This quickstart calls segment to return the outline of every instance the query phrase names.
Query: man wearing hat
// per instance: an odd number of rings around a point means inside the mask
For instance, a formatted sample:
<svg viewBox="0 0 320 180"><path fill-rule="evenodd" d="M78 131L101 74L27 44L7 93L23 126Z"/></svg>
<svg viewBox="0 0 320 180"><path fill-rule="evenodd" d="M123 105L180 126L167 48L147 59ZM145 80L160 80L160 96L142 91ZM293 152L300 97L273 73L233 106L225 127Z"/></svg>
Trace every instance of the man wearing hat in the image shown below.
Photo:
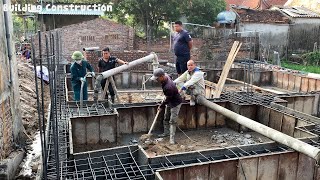
<svg viewBox="0 0 320 180"><path fill-rule="evenodd" d="M170 77L166 74L162 68L159 68L154 70L153 77L152 75L151 80L157 81L161 83L164 94L166 96L165 99L160 106L159 105L158 111L160 111L165 108L165 113L163 123L164 129L164 133L158 136L163 137L165 137L170 135L170 144L175 144L175 141L174 136L175 136L177 120L181 105L182 101L182 99L180 95L176 86Z"/></svg>
<svg viewBox="0 0 320 180"><path fill-rule="evenodd" d="M83 91L83 100L87 100L88 99L87 84L86 80L84 78L87 72L86 68L87 69L91 71L93 78L95 75L94 70L90 64L85 60L83 55L80 51L76 51L72 54L72 58L75 62L72 64L70 69L71 73L71 81L74 93L74 100L79 102L80 98L81 83L84 82Z"/></svg>

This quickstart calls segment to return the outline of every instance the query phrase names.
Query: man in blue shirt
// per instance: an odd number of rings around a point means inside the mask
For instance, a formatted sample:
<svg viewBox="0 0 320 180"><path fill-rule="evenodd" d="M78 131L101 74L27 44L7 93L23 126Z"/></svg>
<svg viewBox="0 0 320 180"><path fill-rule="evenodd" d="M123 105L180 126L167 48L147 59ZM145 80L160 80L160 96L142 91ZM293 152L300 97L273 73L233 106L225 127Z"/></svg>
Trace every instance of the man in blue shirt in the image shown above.
<svg viewBox="0 0 320 180"><path fill-rule="evenodd" d="M175 21L174 28L176 32L177 32L173 39L174 47L174 52L176 56L176 69L179 76L187 70L187 61L191 60L190 59L190 51L192 48L192 40L190 35L187 31L183 29L181 21L177 21L176 23Z"/></svg>
<svg viewBox="0 0 320 180"><path fill-rule="evenodd" d="M107 47L102 50L102 58L99 59L98 64L98 71L99 73L110 70L111 69L115 68L116 64L118 63L122 65L124 64L128 64L128 62L121 60L115 57L110 55L110 49ZM115 95L114 91L110 82L108 88L110 94L112 103L114 103ZM102 89L104 89L105 88L106 80L107 79L103 79L101 82ZM105 99L108 99L108 94L106 93Z"/></svg>
<svg viewBox="0 0 320 180"><path fill-rule="evenodd" d="M83 54L79 51L75 51L72 56L72 59L76 61L72 64L70 69L71 73L71 80L72 86L74 93L74 99L75 101L79 101L80 99L81 83L84 82L83 93L83 100L87 100L88 98L87 83L84 77L85 77L86 73L87 73L87 69L91 71L93 73L92 76L95 76L94 70L90 64L85 60Z"/></svg>

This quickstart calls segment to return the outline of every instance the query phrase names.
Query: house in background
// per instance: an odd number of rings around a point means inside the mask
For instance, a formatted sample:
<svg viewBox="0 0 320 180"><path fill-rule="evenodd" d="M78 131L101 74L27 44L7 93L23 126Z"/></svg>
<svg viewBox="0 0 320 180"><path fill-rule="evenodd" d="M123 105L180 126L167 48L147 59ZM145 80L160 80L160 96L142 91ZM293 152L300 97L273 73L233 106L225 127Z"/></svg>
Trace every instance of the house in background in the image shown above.
<svg viewBox="0 0 320 180"><path fill-rule="evenodd" d="M284 6L289 7L304 7L308 9L312 10L312 11L317 13L320 14L320 1L318 0L288 0L284 5Z"/></svg>
<svg viewBox="0 0 320 180"><path fill-rule="evenodd" d="M279 5L283 6L287 1L288 0L225 0L226 2L226 9L229 10L231 6L232 7L240 7L244 8L257 9L261 10L268 9L275 5Z"/></svg>

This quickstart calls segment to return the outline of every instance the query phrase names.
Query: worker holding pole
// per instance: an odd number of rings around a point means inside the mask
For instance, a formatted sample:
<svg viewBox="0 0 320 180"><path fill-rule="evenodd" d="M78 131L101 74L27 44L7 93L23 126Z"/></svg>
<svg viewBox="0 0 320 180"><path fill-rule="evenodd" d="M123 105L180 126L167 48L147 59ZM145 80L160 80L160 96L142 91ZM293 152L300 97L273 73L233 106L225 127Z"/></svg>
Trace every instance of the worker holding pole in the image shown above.
<svg viewBox="0 0 320 180"><path fill-rule="evenodd" d="M91 71L92 73L93 78L95 75L93 67L85 60L83 55L80 51L76 51L72 54L72 58L75 62L72 64L70 69L71 73L71 80L72 86L74 93L74 100L76 101L80 101L80 94L81 86L82 82L84 82L83 91L83 100L87 100L88 98L87 83L85 78L87 70L87 69Z"/></svg>
<svg viewBox="0 0 320 180"><path fill-rule="evenodd" d="M181 76L174 80L174 82L179 88L179 93L184 94L184 92L189 95L191 95L190 105L194 107L197 96L205 96L205 90L204 73L197 67L195 62L192 60L187 61L187 66L188 70L184 72Z"/></svg>
<svg viewBox="0 0 320 180"><path fill-rule="evenodd" d="M165 97L165 99L160 106L159 105L158 111L160 111L165 108L165 113L163 122L164 130L163 134L159 135L161 137L165 137L170 135L170 141L169 139L170 144L175 144L175 136L177 120L179 112L181 107L182 99L179 93L177 88L170 77L166 74L162 68L159 68L154 70L153 77L152 75L151 80L157 81L161 83L162 87Z"/></svg>
<svg viewBox="0 0 320 180"><path fill-rule="evenodd" d="M99 59L98 64L98 71L99 73L110 70L111 69L115 68L116 64L118 63L122 65L124 64L128 64L129 63L120 59L110 55L110 49L107 47L102 50L102 58ZM115 93L111 84L111 82L108 87L108 88L111 98L112 103L114 103L115 95ZM104 79L101 81L101 85L103 89L105 88L106 80L108 79ZM106 93L105 98L106 99L108 99L108 93Z"/></svg>
<svg viewBox="0 0 320 180"><path fill-rule="evenodd" d="M187 31L183 29L181 21L176 21L174 24L174 28L176 32L177 32L173 38L174 48L174 52L176 56L176 69L179 76L184 72L187 70L187 61L190 60L190 51L192 48L193 43L190 35Z"/></svg>

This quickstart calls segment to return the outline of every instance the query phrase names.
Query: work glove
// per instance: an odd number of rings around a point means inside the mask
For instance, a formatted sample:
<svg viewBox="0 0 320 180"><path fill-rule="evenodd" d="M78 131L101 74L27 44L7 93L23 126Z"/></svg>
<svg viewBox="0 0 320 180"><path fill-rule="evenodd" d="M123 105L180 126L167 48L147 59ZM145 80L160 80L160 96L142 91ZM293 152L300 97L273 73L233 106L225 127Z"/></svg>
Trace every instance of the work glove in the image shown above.
<svg viewBox="0 0 320 180"><path fill-rule="evenodd" d="M95 73L93 71L92 73L92 77L95 77Z"/></svg>
<svg viewBox="0 0 320 180"><path fill-rule="evenodd" d="M86 81L84 77L81 77L80 80L82 82L86 82Z"/></svg>

